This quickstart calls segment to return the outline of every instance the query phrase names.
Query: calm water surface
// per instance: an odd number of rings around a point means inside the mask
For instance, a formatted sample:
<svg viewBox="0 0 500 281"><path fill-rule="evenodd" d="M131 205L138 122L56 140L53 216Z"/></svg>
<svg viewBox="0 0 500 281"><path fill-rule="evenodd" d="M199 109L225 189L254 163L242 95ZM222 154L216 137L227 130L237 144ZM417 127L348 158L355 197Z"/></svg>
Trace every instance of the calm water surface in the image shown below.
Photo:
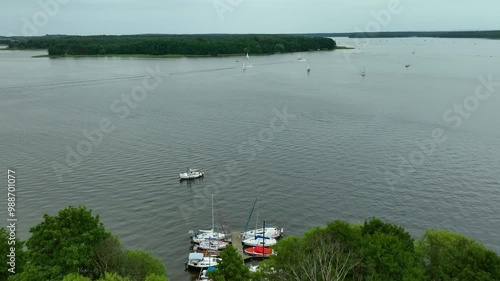
<svg viewBox="0 0 500 281"><path fill-rule="evenodd" d="M493 87L490 96L475 105L472 97L482 78L500 81L500 41L487 40L414 38L410 39L378 39L362 42L339 39L337 44L356 46L358 50L302 53L310 61L311 74L306 73L307 62L297 61L298 54L251 56L246 72L241 69L244 58L188 58L166 59L112 58L30 58L44 52L0 50L0 169L15 168L18 176L19 236L27 240L30 227L40 222L44 213L54 214L69 205L86 205L99 214L107 229L117 235L126 247L148 250L165 262L171 280L189 280L190 276L182 270L190 248L188 229L211 228L210 194L214 194L217 207L232 231L243 230L250 209L260 189L257 212L260 219L283 226L288 235L300 235L307 229L338 219L356 222L374 216L402 225L417 237L429 228L447 228L470 236L500 253L500 126L500 86ZM85 132L93 134L103 119L111 122L114 131L104 134L102 141L78 160L67 151L87 150ZM188 166L205 168L205 180L179 184L176 176ZM454 113L447 115L452 121L443 119L443 114L465 100L475 107L465 119ZM140 90L145 78L148 85L160 84L128 105L122 99ZM274 122L282 131L272 131L269 123L285 110L290 115L286 123L281 120ZM434 147L429 143L436 128L447 139ZM59 179L53 165L67 165L67 157L72 165ZM148 69L157 70L156 79L149 76ZM5 210L1 207L0 216L5 217ZM360 75L365 68L366 78Z"/></svg>

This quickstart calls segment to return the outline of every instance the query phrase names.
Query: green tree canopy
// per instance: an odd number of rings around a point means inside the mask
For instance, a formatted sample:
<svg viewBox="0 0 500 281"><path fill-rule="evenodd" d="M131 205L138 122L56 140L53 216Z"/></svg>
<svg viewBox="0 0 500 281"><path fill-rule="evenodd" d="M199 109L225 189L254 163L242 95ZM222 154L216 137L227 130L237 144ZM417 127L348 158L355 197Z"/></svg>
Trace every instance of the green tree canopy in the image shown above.
<svg viewBox="0 0 500 281"><path fill-rule="evenodd" d="M500 257L494 252L486 248L481 244L467 237L460 234L445 230L428 230L417 244L417 251L420 255L425 265L425 272L428 280L441 280L445 281L449 280L486 281L500 280Z"/></svg>
<svg viewBox="0 0 500 281"><path fill-rule="evenodd" d="M229 244L221 253L221 260L217 266L217 270L209 272L209 277L216 281L246 281L250 280L250 272L248 267L244 265L242 257L240 255L234 247Z"/></svg>
<svg viewBox="0 0 500 281"><path fill-rule="evenodd" d="M15 266L14 273L22 272L26 259L26 255L24 249L23 250L24 244L18 237L14 239L10 237L10 231L8 231L4 228L0 228L0 281L6 280L10 276L14 274L8 271L11 266L9 265L11 256L14 256L15 262ZM11 252L11 248L15 248L15 252Z"/></svg>
<svg viewBox="0 0 500 281"><path fill-rule="evenodd" d="M90 278L83 276L77 273L70 273L63 277L62 281L93 281Z"/></svg>
<svg viewBox="0 0 500 281"><path fill-rule="evenodd" d="M126 269L126 253L123 249L121 244L119 240L116 236L111 235L96 246L95 254L93 258L96 271L102 273L106 272L110 273L114 273L123 274Z"/></svg>
<svg viewBox="0 0 500 281"><path fill-rule="evenodd" d="M32 235L28 240L26 244L28 249L27 253L29 263L26 267L31 267L27 271L27 280L60 280L66 275L70 273L79 273L88 277L99 276L101 273L95 271L93 260L96 247L111 235L106 232L103 225L100 221L98 215L92 216L91 210L83 206L76 208L71 206L60 211L57 216L44 215L44 221L30 229ZM42 275L44 279L34 279L41 278Z"/></svg>
<svg viewBox="0 0 500 281"><path fill-rule="evenodd" d="M122 275L129 277L133 281L141 281L145 280L147 276L152 274L161 276L166 277L166 269L162 261L158 258L154 257L148 252L137 250L126 250L125 273Z"/></svg>
<svg viewBox="0 0 500 281"><path fill-rule="evenodd" d="M276 254L262 264L263 270L263 276L269 280L312 280L325 281L358 280L362 271L361 264L362 260L361 251L361 231L359 227L340 221L335 221L324 227L319 227L306 232L303 237L297 237L291 236L283 239L277 243L274 248Z"/></svg>
<svg viewBox="0 0 500 281"><path fill-rule="evenodd" d="M383 222L376 217L364 222L362 229L363 253L365 258L364 262L367 268L366 275L371 276L372 280L378 280L382 281L389 280L423 280L423 271L415 252L414 245L414 241L410 234L401 227L390 223Z"/></svg>

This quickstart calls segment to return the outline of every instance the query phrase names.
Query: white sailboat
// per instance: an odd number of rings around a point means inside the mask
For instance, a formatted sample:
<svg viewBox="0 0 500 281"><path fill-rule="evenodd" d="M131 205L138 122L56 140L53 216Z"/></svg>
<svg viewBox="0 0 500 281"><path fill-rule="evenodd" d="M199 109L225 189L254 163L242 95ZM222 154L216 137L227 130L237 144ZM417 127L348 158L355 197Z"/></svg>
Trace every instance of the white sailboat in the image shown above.
<svg viewBox="0 0 500 281"><path fill-rule="evenodd" d="M214 218L214 216L213 193L212 196L212 229L208 230L199 230L199 233L195 234L194 233L193 231L188 232L195 235L192 235L192 241L199 244L205 241L214 240L223 240L227 239L226 234L217 232L215 232L214 227L215 223Z"/></svg>
<svg viewBox="0 0 500 281"><path fill-rule="evenodd" d="M250 58L248 52L246 55L246 59L249 60Z"/></svg>
<svg viewBox="0 0 500 281"><path fill-rule="evenodd" d="M276 227L266 227L265 229L261 228L256 229L247 231L242 233L242 239L245 239L253 237L257 235L261 235L272 238L276 239L280 237L281 237L283 230Z"/></svg>
<svg viewBox="0 0 500 281"><path fill-rule="evenodd" d="M267 246L269 247L275 245L278 241L274 238L269 237L264 235L254 235L256 236L246 238L242 240L242 243L247 246L253 246L251 247L259 246L263 247ZM263 229L266 229L265 225L265 221L264 224Z"/></svg>
<svg viewBox="0 0 500 281"><path fill-rule="evenodd" d="M243 240L242 243L247 246L253 246L251 247L260 246L272 246L276 245L277 241L276 239L260 235L259 235Z"/></svg>
<svg viewBox="0 0 500 281"><path fill-rule="evenodd" d="M227 242L215 239L207 239L199 243L198 248L202 249L203 250L207 250L216 251L224 249L229 243Z"/></svg>

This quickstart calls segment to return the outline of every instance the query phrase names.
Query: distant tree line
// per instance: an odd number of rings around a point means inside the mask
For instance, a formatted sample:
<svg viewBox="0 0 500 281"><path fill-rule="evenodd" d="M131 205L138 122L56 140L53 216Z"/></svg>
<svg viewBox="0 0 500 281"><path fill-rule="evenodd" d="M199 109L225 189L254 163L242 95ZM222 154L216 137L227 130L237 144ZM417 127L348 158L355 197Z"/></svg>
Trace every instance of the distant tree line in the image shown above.
<svg viewBox="0 0 500 281"><path fill-rule="evenodd" d="M10 39L0 39L0 45L8 45L12 42L11 41Z"/></svg>
<svg viewBox="0 0 500 281"><path fill-rule="evenodd" d="M38 37L25 40L17 40L9 43L9 48L22 49L48 49L48 53L53 56L70 55L95 55L118 54L131 55L135 54L156 55L205 55L212 56L249 53L254 54L267 54L291 52L303 52L313 50L332 50L336 48L336 42L330 38L318 37L275 35L225 35L215 34L213 35L136 35L114 36L68 36L52 38Z"/></svg>
<svg viewBox="0 0 500 281"><path fill-rule="evenodd" d="M500 39L500 30L493 30L489 31L416 31L418 32L412 31L384 32L367 32L333 33L321 33L299 34L293 35L296 36L326 37L338 37L361 38L394 38L417 37L424 37L447 38L471 38L494 39Z"/></svg>
<svg viewBox="0 0 500 281"><path fill-rule="evenodd" d="M348 36L351 38L390 38L413 37L425 37L448 38L473 38L496 39L500 39L500 31L437 31L435 32L377 32L353 33Z"/></svg>

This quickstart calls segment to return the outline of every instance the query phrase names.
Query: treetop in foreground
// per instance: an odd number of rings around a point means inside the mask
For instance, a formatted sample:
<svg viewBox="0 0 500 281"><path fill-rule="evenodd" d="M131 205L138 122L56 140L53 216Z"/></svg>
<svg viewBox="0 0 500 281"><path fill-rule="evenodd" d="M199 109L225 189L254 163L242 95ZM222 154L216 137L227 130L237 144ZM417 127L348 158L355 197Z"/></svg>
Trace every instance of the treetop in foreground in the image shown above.
<svg viewBox="0 0 500 281"><path fill-rule="evenodd" d="M0 270L0 281L61 281L147 281L167 281L166 269L161 260L152 256L149 252L134 250L123 250L118 238L106 231L98 215L93 216L91 210L83 206L77 207L69 206L53 217L45 213L43 221L30 229L32 235L26 242L27 253L18 255L20 265L25 265L15 274L6 276ZM3 249L4 239L4 231L0 228L0 249ZM19 241L19 245L24 245Z"/></svg>

